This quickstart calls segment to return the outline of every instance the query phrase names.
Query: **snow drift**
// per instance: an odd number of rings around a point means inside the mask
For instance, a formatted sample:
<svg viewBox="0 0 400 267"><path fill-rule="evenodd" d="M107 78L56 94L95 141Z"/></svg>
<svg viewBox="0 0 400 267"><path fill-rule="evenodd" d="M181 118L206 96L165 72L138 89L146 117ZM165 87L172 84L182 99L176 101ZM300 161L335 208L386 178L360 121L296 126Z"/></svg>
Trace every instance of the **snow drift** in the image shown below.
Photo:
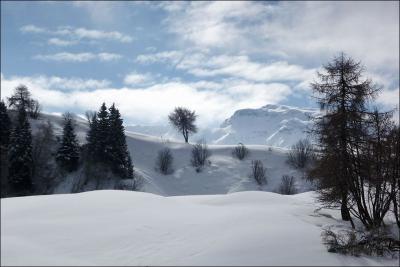
<svg viewBox="0 0 400 267"><path fill-rule="evenodd" d="M25 197L1 199L1 265L157 265L309 265L397 265L398 259L345 256L328 252L321 242L321 228L333 225L340 227L350 227L339 220L340 216L339 212L317 210L312 192L291 196L285 196L273 193L261 192L244 192L222 195L163 197L147 193L124 191L94 191L76 194Z"/></svg>

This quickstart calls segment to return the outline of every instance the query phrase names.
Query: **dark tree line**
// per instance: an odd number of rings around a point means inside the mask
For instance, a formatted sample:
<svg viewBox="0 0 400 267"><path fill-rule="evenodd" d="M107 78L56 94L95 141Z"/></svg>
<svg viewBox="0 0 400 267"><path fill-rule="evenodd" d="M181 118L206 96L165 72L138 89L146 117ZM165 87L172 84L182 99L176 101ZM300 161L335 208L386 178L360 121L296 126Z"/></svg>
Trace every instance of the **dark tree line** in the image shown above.
<svg viewBox="0 0 400 267"><path fill-rule="evenodd" d="M319 150L315 166L310 173L310 177L318 183L320 196L320 200L330 206L340 205L342 220L349 220L354 227L353 218L359 219L368 230L382 226L384 217L393 205L398 220L399 165L399 142L398 127L392 122L392 112L381 112L376 109L370 110L368 106L380 89L368 79L363 79L363 65L342 53L331 62L324 66L324 71L318 74L319 81L311 84L324 115L316 119L313 131L316 137Z"/></svg>
<svg viewBox="0 0 400 267"><path fill-rule="evenodd" d="M93 114L90 122L90 129L87 136L88 143L82 147L79 144L75 131L75 122L72 114L64 113L63 133L59 141L55 137L52 124L50 122L38 124L33 136L28 116L31 112L39 109L31 109L35 107L40 107L38 103L30 98L30 93L26 86L20 85L15 90L14 94L8 99L9 105L13 109L8 110L6 104L1 100L0 105L0 117L1 181L1 197L40 194L50 193L57 180L72 172L78 171L81 165L89 162L106 166L118 177L122 179L131 179L134 175L132 162L127 147L121 114L114 104L107 110L104 103L99 112ZM38 117L30 115L34 120Z"/></svg>

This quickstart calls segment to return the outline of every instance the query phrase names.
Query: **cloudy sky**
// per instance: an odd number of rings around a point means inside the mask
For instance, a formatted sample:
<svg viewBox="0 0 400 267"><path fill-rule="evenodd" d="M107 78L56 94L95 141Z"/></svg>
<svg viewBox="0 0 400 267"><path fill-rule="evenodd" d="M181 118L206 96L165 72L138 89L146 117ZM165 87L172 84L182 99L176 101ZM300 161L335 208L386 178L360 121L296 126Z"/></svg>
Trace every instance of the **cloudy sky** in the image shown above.
<svg viewBox="0 0 400 267"><path fill-rule="evenodd" d="M393 2L212 2L13 2L1 1L1 99L9 96L17 85L22 83L28 86L33 96L41 102L45 112L60 112L69 111L80 114L88 110L96 110L103 101L110 105L114 101L121 111L127 124L165 124L167 115L175 106L184 106L197 111L200 127L215 126L239 108L257 108L270 103L306 107L315 107L309 86L320 66L342 51L363 62L366 68L365 74L383 87L382 93L377 100L377 104L388 109L398 107L399 87L399 2Z"/></svg>

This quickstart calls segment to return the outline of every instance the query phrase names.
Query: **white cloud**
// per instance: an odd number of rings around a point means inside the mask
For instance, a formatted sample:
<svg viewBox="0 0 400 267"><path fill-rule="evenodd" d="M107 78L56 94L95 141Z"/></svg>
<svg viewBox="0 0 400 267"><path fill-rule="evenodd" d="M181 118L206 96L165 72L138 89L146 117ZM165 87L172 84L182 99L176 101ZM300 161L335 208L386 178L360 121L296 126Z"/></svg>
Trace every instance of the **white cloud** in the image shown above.
<svg viewBox="0 0 400 267"><path fill-rule="evenodd" d="M30 25L32 24L23 26L20 28L21 32L26 33L45 33L48 31L44 28L38 27L34 25Z"/></svg>
<svg viewBox="0 0 400 267"><path fill-rule="evenodd" d="M84 27L76 28L69 26L61 26L54 30L50 30L46 28L41 28L34 25L26 25L20 28L21 32L28 33L45 34L53 36L62 36L67 37L71 40L62 40L53 38L53 44L60 44L60 41L67 42L76 42L83 39L94 40L102 40L117 41L123 43L130 43L133 41L133 37L122 33L117 31L104 31L92 29L82 28Z"/></svg>
<svg viewBox="0 0 400 267"><path fill-rule="evenodd" d="M167 63L173 65L178 69L184 70L198 77L207 77L224 76L241 78L257 82L284 81L308 81L315 75L316 69L306 69L301 66L290 64L285 61L279 61L267 63L265 62L258 62L250 60L248 56L240 56L222 55L214 56L201 53L174 51L165 51L152 54L145 54L137 56L136 61L140 63L146 64L158 62Z"/></svg>
<svg viewBox="0 0 400 267"><path fill-rule="evenodd" d="M237 108L255 108L270 103L277 103L283 100L291 93L291 89L286 85L278 83L267 84L259 83L252 83L242 80L227 80L220 83L201 81L193 83L175 82L169 82L147 86L141 86L117 88L103 88L90 91L74 90L65 91L57 90L50 86L48 81L52 81L51 77L44 78L40 77L4 77L1 81L2 97L8 97L17 85L23 83L28 86L34 98L36 98L42 103L44 110L49 109L62 112L69 110L84 111L89 109L96 110L103 101L110 103L115 102L128 123L165 123L169 112L176 106L185 106L196 111L199 116L199 124L203 127L220 122L232 114ZM62 84L61 78L53 79L53 84ZM75 82L70 82L69 86L74 87Z"/></svg>
<svg viewBox="0 0 400 267"><path fill-rule="evenodd" d="M152 77L152 75L148 73L143 74L135 72L132 72L125 76L124 80L124 84L129 85L137 86L138 85L147 84L153 81L154 81L154 77Z"/></svg>
<svg viewBox="0 0 400 267"><path fill-rule="evenodd" d="M108 32L96 30L91 30L83 28L78 28L74 30L71 33L81 39L83 38L99 40L101 39L110 40L114 40L119 41L123 43L129 43L133 41L133 39L131 36L125 35L121 33L116 31Z"/></svg>
<svg viewBox="0 0 400 267"><path fill-rule="evenodd" d="M68 46L73 45L78 43L75 41L64 40L57 38L51 38L48 40L48 44L59 46Z"/></svg>
<svg viewBox="0 0 400 267"><path fill-rule="evenodd" d="M182 59L184 55L182 52L176 51L162 51L164 52L160 52L152 54L146 54L138 55L136 58L136 62L140 63L147 64L158 62L166 62L176 64Z"/></svg>
<svg viewBox="0 0 400 267"><path fill-rule="evenodd" d="M122 57L121 55L113 53L99 53L98 55L97 53L97 58L98 56L99 60L104 61L113 61L121 59Z"/></svg>
<svg viewBox="0 0 400 267"><path fill-rule="evenodd" d="M165 24L169 31L175 33L182 46L188 46L214 49L218 51L246 54L255 53L294 60L298 62L319 65L325 62L338 52L343 51L364 62L369 70L382 69L398 73L399 67L399 2L392 1L382 2L361 2L351 1L335 2L315 1L307 2L303 1L295 2L223 2L197 2L176 4L179 8L164 8L168 15ZM158 5L162 8L166 5Z"/></svg>
<svg viewBox="0 0 400 267"><path fill-rule="evenodd" d="M83 53L79 53L59 52L61 53L42 55L38 55L34 56L34 59L45 61L49 61L70 62L85 62L97 59L101 61L113 61L122 58L122 56L118 54L110 53L102 53L96 54L88 52Z"/></svg>
<svg viewBox="0 0 400 267"><path fill-rule="evenodd" d="M108 80L84 79L76 77L68 77L70 78L54 76L39 75L35 76L29 76L25 77L17 76L11 76L8 80L13 81L17 81L23 84L33 84L38 87L43 88L48 88L48 90L74 91L81 90L88 90L101 89L109 87L112 83ZM4 79L3 74L1 79Z"/></svg>

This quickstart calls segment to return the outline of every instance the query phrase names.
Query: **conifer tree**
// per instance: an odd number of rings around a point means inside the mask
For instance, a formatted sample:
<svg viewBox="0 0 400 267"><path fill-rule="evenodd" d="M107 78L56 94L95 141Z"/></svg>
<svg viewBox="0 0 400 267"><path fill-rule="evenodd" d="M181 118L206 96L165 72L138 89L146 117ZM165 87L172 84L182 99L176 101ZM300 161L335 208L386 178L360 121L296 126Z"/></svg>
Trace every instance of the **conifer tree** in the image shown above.
<svg viewBox="0 0 400 267"><path fill-rule="evenodd" d="M1 190L1 196L3 197L7 196L8 188L7 184L8 170L8 156L7 158L9 141L10 139L11 123L10 119L7 113L7 108L4 102L0 100L0 160L1 168L0 172Z"/></svg>
<svg viewBox="0 0 400 267"><path fill-rule="evenodd" d="M57 161L62 168L70 172L76 170L78 166L79 158L79 145L74 132L73 122L71 114L67 113L64 116L64 124L62 142L57 152L57 156L56 157Z"/></svg>
<svg viewBox="0 0 400 267"><path fill-rule="evenodd" d="M13 195L28 195L33 191L32 176L32 139L30 126L25 109L21 107L18 111L18 115L16 125L13 131L11 132L9 148L9 171L8 178L11 191Z"/></svg>
<svg viewBox="0 0 400 267"><path fill-rule="evenodd" d="M373 98L379 89L368 79L363 80L362 75L364 69L360 62L357 62L342 53L336 57L331 62L324 66L324 72L318 74L319 81L311 85L321 109L325 111L324 116L314 119L316 120L314 132L316 135L321 154L320 158L310 176L317 177L320 186L324 190L320 190L320 199L330 205L335 205L339 204L341 207L341 215L343 220L350 220L353 225L350 214L349 193L355 180L354 171L354 166L351 161L352 155L355 150L352 145L358 146L363 134L363 129L362 125L367 109L367 102Z"/></svg>
<svg viewBox="0 0 400 267"><path fill-rule="evenodd" d="M118 174L127 177L132 176L128 173L132 172L128 169L132 168L133 169L131 161L127 147L126 140L123 123L119 110L115 108L114 103L109 109L109 127L108 148L109 146L108 155L112 169Z"/></svg>
<svg viewBox="0 0 400 267"><path fill-rule="evenodd" d="M3 149L3 147L7 147L9 143L9 139L11 127L11 122L9 117L7 113L7 108L4 102L2 101L0 101L0 123L1 121L0 128L0 145Z"/></svg>
<svg viewBox="0 0 400 267"><path fill-rule="evenodd" d="M98 126L97 119L97 113L93 113L92 117L89 124L89 130L86 137L87 143L87 151L89 158L89 160L93 160L95 159L96 151L99 149L95 148L98 146L97 141L97 124Z"/></svg>
<svg viewBox="0 0 400 267"><path fill-rule="evenodd" d="M97 114L97 122L96 129L95 148L96 158L102 162L107 162L109 159L108 155L109 149L109 143L108 145L109 137L109 114L106 107L105 103L103 103L98 113Z"/></svg>

